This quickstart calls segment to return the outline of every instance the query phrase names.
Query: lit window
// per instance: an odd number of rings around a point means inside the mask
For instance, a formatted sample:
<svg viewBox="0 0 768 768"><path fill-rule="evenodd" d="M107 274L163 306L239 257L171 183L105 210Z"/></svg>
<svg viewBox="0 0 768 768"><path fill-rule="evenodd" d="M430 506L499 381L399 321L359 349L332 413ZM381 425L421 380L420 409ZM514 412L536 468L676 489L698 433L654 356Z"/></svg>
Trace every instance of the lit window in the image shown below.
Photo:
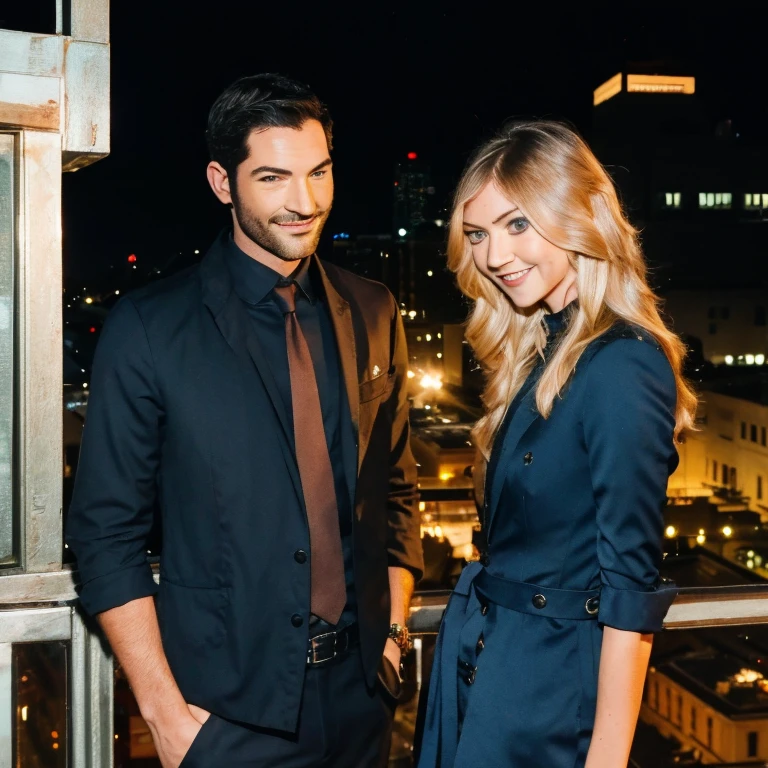
<svg viewBox="0 0 768 768"><path fill-rule="evenodd" d="M665 192L664 195L664 206L667 208L681 208L681 192Z"/></svg>
<svg viewBox="0 0 768 768"><path fill-rule="evenodd" d="M702 191L699 195L699 208L709 208L730 209L732 205L732 193L726 192L717 193L713 192L704 193Z"/></svg>
<svg viewBox="0 0 768 768"><path fill-rule="evenodd" d="M744 198L744 205L745 209L754 210L764 209L768 208L768 193L745 193Z"/></svg>

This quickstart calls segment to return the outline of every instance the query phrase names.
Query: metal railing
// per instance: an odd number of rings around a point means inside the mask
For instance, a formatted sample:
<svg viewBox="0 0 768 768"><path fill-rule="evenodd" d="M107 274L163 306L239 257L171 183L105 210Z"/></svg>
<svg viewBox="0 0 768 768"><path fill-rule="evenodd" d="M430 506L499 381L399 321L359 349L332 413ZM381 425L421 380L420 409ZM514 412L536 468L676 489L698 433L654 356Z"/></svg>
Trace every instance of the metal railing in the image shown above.
<svg viewBox="0 0 768 768"><path fill-rule="evenodd" d="M5 575L0 592L0 684L0 750L0 768L11 768L11 733L8 729L12 722L11 648L15 642L69 641L70 648L67 674L71 682L69 708L70 715L71 763L76 768L109 768L113 765L114 711L113 687L114 681L112 656L95 623L84 617L77 603L76 571L66 568L48 573ZM691 588L682 589L668 613L664 626L668 630L747 625L768 623L768 583L738 586ZM414 636L436 635L450 594L448 590L416 593L408 626ZM421 639L415 647L416 683L419 688L422 679ZM160 580L155 565L155 580Z"/></svg>

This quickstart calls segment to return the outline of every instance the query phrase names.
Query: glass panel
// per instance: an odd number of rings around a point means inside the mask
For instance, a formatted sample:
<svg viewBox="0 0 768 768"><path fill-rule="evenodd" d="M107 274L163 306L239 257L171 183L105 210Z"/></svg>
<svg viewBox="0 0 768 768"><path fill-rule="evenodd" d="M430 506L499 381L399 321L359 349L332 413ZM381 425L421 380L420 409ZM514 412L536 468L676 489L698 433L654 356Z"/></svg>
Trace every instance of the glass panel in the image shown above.
<svg viewBox="0 0 768 768"><path fill-rule="evenodd" d="M15 212L14 135L0 133L0 566L15 564L12 474L13 418L14 393L13 388L13 361L14 331L13 327Z"/></svg>
<svg viewBox="0 0 768 768"><path fill-rule="evenodd" d="M66 768L68 762L67 681L67 655L68 643L62 642L13 644L13 648L14 736L15 756L14 765L26 768Z"/></svg>
<svg viewBox="0 0 768 768"><path fill-rule="evenodd" d="M0 18L0 28L25 32L44 34L56 34L56 0L36 0L36 2L9 2L3 4L2 16ZM64 0L64 5L68 5L71 0Z"/></svg>

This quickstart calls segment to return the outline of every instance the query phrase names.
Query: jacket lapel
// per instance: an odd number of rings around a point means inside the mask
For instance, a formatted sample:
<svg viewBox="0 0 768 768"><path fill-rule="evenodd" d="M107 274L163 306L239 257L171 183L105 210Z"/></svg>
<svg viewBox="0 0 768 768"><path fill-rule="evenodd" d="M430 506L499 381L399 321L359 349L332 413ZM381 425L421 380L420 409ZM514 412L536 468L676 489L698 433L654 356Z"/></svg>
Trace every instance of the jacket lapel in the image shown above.
<svg viewBox="0 0 768 768"><path fill-rule="evenodd" d="M488 496L488 517L486 535L489 539L505 477L517 461L515 454L518 444L532 424L540 415L536 407L536 387L534 386L524 396L516 410L503 437L503 443L493 476L491 487L486 489ZM523 461L522 455L519 460Z"/></svg>
<svg viewBox="0 0 768 768"><path fill-rule="evenodd" d="M360 397L358 369L357 348L350 304L335 288L319 259L315 256L315 262L320 274L331 320L336 338L354 434L354 454L349 461L345 461L345 470L353 508L354 504L356 483L360 468L362 454L360 450L359 427Z"/></svg>
<svg viewBox="0 0 768 768"><path fill-rule="evenodd" d="M234 290L225 261L221 238L212 247L202 262L200 270L203 294L203 301L210 311L219 330L229 345L238 356L247 354L253 364L279 420L283 439L281 443L291 477L300 499L303 497L293 446L291 424L280 396L271 369L260 345L255 330L249 328L250 320Z"/></svg>

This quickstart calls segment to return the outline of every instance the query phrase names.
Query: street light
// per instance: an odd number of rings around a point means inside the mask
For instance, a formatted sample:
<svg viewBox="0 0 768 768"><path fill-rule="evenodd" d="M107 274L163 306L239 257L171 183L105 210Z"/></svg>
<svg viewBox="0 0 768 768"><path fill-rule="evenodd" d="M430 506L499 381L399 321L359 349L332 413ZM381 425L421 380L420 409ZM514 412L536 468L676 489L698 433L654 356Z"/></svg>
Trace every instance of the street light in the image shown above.
<svg viewBox="0 0 768 768"><path fill-rule="evenodd" d="M674 538L677 534L677 528L673 525L668 525L665 530L665 534L667 538Z"/></svg>
<svg viewBox="0 0 768 768"><path fill-rule="evenodd" d="M733 529L728 525L727 525L722 528L722 532L725 537L730 537L733 533Z"/></svg>
<svg viewBox="0 0 768 768"><path fill-rule="evenodd" d="M399 228L398 231L398 235L402 237L406 236L407 232L408 231L404 228Z"/></svg>

